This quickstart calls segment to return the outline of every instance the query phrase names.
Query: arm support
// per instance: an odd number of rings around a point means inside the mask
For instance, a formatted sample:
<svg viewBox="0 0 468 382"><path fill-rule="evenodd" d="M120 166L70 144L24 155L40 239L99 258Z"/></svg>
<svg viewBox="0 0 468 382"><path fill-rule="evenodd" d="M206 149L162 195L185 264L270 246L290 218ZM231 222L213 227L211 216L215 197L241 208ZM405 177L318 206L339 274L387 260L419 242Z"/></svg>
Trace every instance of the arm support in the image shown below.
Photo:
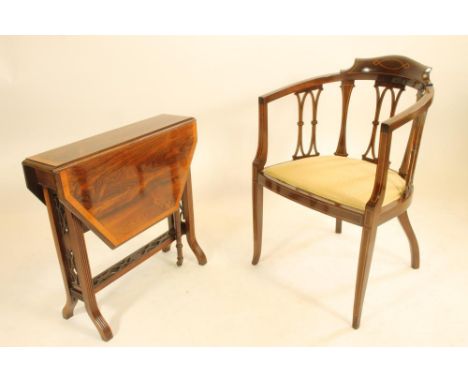
<svg viewBox="0 0 468 382"><path fill-rule="evenodd" d="M257 171L261 171L264 167L267 159L268 149L268 105L262 97L259 97L259 119L258 142L257 152L253 162L253 166L254 178Z"/></svg>
<svg viewBox="0 0 468 382"><path fill-rule="evenodd" d="M395 130L408 122L413 121L413 128L417 129L416 135L417 139L414 156L411 160L410 166L412 170L407 180L407 186L411 186L415 163L420 139L424 122L426 112L432 102L434 93L432 87L428 86L423 96L412 106L400 113L390 118L381 124L377 166L373 190L370 198L366 206L366 210L371 209L380 208L383 203L385 194L389 164L392 135Z"/></svg>
<svg viewBox="0 0 468 382"><path fill-rule="evenodd" d="M431 104L433 100L434 92L431 85L426 87L424 94L415 104L396 115L388 119L382 123L382 127L384 125L388 127L392 132L401 126L421 115L428 109Z"/></svg>

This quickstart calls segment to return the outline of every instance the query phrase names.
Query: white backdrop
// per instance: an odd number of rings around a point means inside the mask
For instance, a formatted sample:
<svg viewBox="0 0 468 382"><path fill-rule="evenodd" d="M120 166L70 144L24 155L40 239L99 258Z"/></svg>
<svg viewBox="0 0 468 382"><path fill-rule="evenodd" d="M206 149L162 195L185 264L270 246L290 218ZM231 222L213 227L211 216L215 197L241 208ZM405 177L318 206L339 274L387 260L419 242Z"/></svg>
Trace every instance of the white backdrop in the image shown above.
<svg viewBox="0 0 468 382"><path fill-rule="evenodd" d="M58 317L63 293L45 209L25 187L20 163L25 157L161 113L193 116L197 118L199 139L192 167L198 236L210 262L207 267L197 268L187 246L184 270L174 270L172 260L151 259L154 268L144 265L107 292L102 292L102 304L117 335L113 343L190 344L328 344L386 343L435 344L468 343L468 336L461 332L463 318L468 320L468 312L458 310L458 298L468 291L465 233L467 226L465 191L468 181L466 140L468 37L244 37L0 37L0 107L2 196L0 229L3 245L0 297L5 300L1 320L10 330L0 335L0 343L17 344L95 343L97 335L83 312L67 322ZM391 54L403 54L434 68L431 77L435 86L435 99L427 118L415 181L414 224L422 249L422 270L406 274L408 285L390 277L396 269L403 269L410 255L403 234L396 225L383 231L378 249L390 257L380 270L381 277L391 279L376 289L371 276L360 335L349 331L359 232L355 227L344 225L344 240L332 235L333 221L267 193L265 200L265 243L263 268L250 267L252 238L250 189L251 165L257 145L257 96L305 78L349 68L356 57L370 57ZM154 298L167 305L169 289L175 294L188 280L199 283L200 294L194 299L173 296L173 309L178 313L180 298L200 326L207 320L199 306L205 307L211 318L205 329L177 332L176 324L161 334L134 336L142 317L154 316ZM374 107L374 93L370 84L355 88L351 101L348 147L351 155L358 158L367 147ZM296 136L296 106L294 97L271 105L271 160L288 160L294 151ZM325 88L319 103L318 147L321 154L333 153L338 139L340 100L339 87ZM419 328L411 338L399 325L381 334L379 327L390 319L379 313L401 298L397 308L400 326L418 325L419 318L433 317L428 327ZM115 255L93 237L89 237L90 251L102 254L91 258L96 269L117 260L126 247ZM445 318L435 314L441 308L419 290L433 286L436 278L441 288L431 292L451 313L451 333L437 332ZM262 315L274 315L278 298L289 308L289 315L266 327ZM332 307L320 308L329 303L328 292L341 283L343 292ZM248 319L248 312L258 318L251 329L227 330ZM158 319L184 320L175 313L158 307ZM307 323L314 322L317 338L301 322L305 309L310 309ZM324 256L337 248L348 253L342 259ZM265 272L275 290L263 295ZM395 139L395 155L403 148L405 131L402 127L401 142ZM406 307L408 295L415 299L420 312ZM159 296L146 299L141 289L148 288ZM144 320L139 329L147 333L150 323ZM20 322L29 328L25 333L13 324ZM60 332L52 337L41 327ZM219 310L225 313L217 322L214 318ZM413 100L408 89L403 102ZM366 323L372 330L372 338L366 335ZM378 317L365 317L367 308ZM340 323L329 322L328 313ZM389 298L379 305L382 294ZM317 251L324 257L313 259ZM408 310L413 320L402 314Z"/></svg>

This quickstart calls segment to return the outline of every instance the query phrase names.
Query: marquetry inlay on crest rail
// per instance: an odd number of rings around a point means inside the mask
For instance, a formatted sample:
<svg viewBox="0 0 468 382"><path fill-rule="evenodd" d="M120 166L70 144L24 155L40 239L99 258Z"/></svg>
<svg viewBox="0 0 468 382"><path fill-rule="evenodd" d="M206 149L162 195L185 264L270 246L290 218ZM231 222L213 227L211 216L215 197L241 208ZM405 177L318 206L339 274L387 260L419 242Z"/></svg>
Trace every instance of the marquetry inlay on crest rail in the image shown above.
<svg viewBox="0 0 468 382"><path fill-rule="evenodd" d="M380 115L382 107L383 102L387 93L391 94L390 117L392 117L395 115L396 109L402 93L405 89L404 85L386 84L381 84L377 82L374 85L376 93L376 107L374 117L372 124L372 131L370 141L368 146L365 152L362 156L362 159L372 162L376 163L378 159L376 155L375 143L376 139L377 128L380 122ZM396 92L395 89L399 89Z"/></svg>
<svg viewBox="0 0 468 382"><path fill-rule="evenodd" d="M295 93L298 104L298 120L297 124L298 128L298 137L297 144L293 159L315 156L319 155L317 148L316 139L317 115L318 103L320 95L323 89L321 86L304 91ZM310 98L312 109L311 130L311 140L307 152L304 147L303 137L304 117L304 106L307 98Z"/></svg>

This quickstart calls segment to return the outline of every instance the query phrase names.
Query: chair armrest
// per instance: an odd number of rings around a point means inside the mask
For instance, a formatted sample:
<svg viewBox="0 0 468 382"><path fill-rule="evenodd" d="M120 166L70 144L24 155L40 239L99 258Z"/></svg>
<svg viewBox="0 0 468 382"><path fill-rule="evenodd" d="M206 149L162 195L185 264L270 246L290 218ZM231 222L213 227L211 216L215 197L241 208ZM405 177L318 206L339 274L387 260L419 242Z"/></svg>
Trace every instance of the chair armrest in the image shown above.
<svg viewBox="0 0 468 382"><path fill-rule="evenodd" d="M423 116L431 104L433 99L434 92L432 86L427 86L424 94L415 104L396 115L381 123L380 134L378 156L376 172L373 190L370 198L366 205L366 210L371 209L380 208L384 200L386 188L387 178L390 162L390 154L392 135L394 131L406 123L414 120L419 117Z"/></svg>
<svg viewBox="0 0 468 382"><path fill-rule="evenodd" d="M294 93L306 91L310 89L317 88L326 83L338 81L342 79L342 74L337 73L328 75L311 78L303 81L291 84L287 86L265 94L259 97L259 134L257 152L253 164L253 168L254 174L263 169L267 159L268 147L268 103L283 97Z"/></svg>
<svg viewBox="0 0 468 382"><path fill-rule="evenodd" d="M267 101L266 103L263 97L259 97L259 117L258 140L258 145L256 154L255 158L253 162L253 173L255 178L257 172L263 170L267 159L268 149L268 114Z"/></svg>
<svg viewBox="0 0 468 382"><path fill-rule="evenodd" d="M427 86L424 95L414 104L410 107L383 122L382 121L382 126L387 126L392 132L403 125L412 120L413 120L427 110L433 101L434 91L432 86Z"/></svg>

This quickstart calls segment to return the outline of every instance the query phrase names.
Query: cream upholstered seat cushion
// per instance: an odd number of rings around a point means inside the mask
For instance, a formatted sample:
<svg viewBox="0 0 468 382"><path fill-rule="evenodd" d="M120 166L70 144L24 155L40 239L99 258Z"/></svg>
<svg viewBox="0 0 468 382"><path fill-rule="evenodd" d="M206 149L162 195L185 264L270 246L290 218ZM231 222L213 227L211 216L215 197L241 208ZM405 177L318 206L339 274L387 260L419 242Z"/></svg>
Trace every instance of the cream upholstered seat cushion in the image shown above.
<svg viewBox="0 0 468 382"><path fill-rule="evenodd" d="M340 204L363 210L371 196L375 179L376 165L367 161L338 156L317 156L276 164L264 169L264 174L270 177L281 181L296 188L316 195ZM387 185L383 205L387 204L400 198L405 188L405 181L396 171L388 170Z"/></svg>

